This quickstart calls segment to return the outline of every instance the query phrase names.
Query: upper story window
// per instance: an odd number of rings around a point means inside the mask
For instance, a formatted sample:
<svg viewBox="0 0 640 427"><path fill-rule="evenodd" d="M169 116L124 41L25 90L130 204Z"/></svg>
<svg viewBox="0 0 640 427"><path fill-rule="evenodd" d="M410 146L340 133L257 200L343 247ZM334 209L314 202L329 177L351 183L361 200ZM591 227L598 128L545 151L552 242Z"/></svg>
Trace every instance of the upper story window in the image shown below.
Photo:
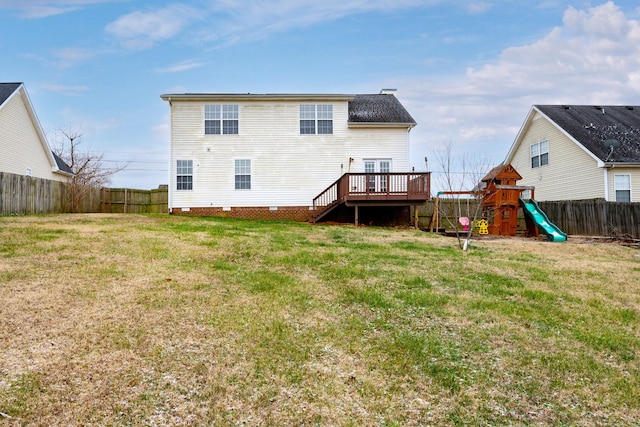
<svg viewBox="0 0 640 427"><path fill-rule="evenodd" d="M193 190L193 160L177 160L176 169L176 184L177 182L176 190Z"/></svg>
<svg viewBox="0 0 640 427"><path fill-rule="evenodd" d="M204 122L205 134L238 134L238 105L228 104L205 104L205 118Z"/></svg>
<svg viewBox="0 0 640 427"><path fill-rule="evenodd" d="M300 104L300 134L333 134L333 105L327 104Z"/></svg>
<svg viewBox="0 0 640 427"><path fill-rule="evenodd" d="M615 174L614 177L615 201L618 202L631 202L631 176L628 174Z"/></svg>
<svg viewBox="0 0 640 427"><path fill-rule="evenodd" d="M547 165L549 161L549 144L547 140L545 140L531 145L530 149L531 151L531 167L536 168L542 166Z"/></svg>

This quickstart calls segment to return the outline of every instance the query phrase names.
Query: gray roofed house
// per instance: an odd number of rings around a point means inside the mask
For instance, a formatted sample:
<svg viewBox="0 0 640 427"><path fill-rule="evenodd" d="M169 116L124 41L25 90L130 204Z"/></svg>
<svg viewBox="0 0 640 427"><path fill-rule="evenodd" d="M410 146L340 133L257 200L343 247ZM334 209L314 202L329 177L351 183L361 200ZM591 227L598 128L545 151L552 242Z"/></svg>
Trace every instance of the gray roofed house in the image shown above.
<svg viewBox="0 0 640 427"><path fill-rule="evenodd" d="M13 83L0 83L0 172L6 172L19 175L26 175L46 179L66 182L73 174L70 168L58 157L51 150L23 83L15 82Z"/></svg>
<svg viewBox="0 0 640 427"><path fill-rule="evenodd" d="M509 163L524 177L518 184L535 186L535 197L540 200L572 200L601 198L610 201L640 201L640 107L615 105L533 105L504 162Z"/></svg>
<svg viewBox="0 0 640 427"><path fill-rule="evenodd" d="M338 200L352 210L356 203L368 203L367 209L373 210L383 202L397 209L425 201L428 196L428 181L417 173L410 172L409 151L409 135L416 122L395 95L395 90L387 89L378 94L270 94L190 93L161 95L171 108L171 143L169 209L174 214L222 215L239 217L308 220L320 204L339 205ZM362 200L344 199L356 191ZM420 194L409 201L407 193ZM329 192L334 199L328 202L324 198ZM338 182L342 186L340 191L334 191Z"/></svg>

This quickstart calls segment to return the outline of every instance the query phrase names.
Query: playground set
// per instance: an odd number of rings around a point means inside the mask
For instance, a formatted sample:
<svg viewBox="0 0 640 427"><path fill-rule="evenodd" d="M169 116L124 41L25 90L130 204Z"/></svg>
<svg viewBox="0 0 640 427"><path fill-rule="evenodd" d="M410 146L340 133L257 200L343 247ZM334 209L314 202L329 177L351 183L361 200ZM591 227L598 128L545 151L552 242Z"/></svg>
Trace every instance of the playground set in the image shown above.
<svg viewBox="0 0 640 427"><path fill-rule="evenodd" d="M567 235L551 222L547 216L540 208L534 198L534 187L516 185L516 182L522 178L511 164L496 166L482 180L478 189L471 191L460 191L440 192L436 197L431 225L431 232L434 228L439 229L440 223L439 202L441 196L452 195L470 195L481 199L481 218L471 222L468 216L460 216L457 220L464 232L468 232L471 226L477 234L492 235L513 236L517 235L518 221L518 208L523 209L525 219L527 236L538 236L538 232L544 233L550 242L562 242L567 240ZM530 199L522 199L522 192L530 190Z"/></svg>

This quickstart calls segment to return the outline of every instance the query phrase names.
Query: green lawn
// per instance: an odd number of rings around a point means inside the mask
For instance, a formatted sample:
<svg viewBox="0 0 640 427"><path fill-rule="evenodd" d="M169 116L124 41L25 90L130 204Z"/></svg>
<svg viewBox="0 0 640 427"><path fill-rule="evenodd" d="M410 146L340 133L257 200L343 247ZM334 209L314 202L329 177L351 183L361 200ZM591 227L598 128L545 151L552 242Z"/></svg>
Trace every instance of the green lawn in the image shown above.
<svg viewBox="0 0 640 427"><path fill-rule="evenodd" d="M640 409L640 251L619 245L574 241L555 243L532 239L476 239L468 252L459 251L456 240L415 230L162 216L112 215L64 215L58 216L0 217L0 413L0 425L274 425L407 426L438 425L639 425Z"/></svg>

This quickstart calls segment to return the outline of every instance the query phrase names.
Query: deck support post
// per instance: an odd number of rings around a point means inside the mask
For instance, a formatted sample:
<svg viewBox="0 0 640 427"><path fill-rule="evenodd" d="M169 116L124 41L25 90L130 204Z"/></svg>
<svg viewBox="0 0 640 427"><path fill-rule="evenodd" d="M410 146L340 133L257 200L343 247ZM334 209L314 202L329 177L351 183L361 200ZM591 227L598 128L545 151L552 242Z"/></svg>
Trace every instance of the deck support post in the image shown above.
<svg viewBox="0 0 640 427"><path fill-rule="evenodd" d="M359 209L358 205L355 205L355 226L357 227L359 224Z"/></svg>

